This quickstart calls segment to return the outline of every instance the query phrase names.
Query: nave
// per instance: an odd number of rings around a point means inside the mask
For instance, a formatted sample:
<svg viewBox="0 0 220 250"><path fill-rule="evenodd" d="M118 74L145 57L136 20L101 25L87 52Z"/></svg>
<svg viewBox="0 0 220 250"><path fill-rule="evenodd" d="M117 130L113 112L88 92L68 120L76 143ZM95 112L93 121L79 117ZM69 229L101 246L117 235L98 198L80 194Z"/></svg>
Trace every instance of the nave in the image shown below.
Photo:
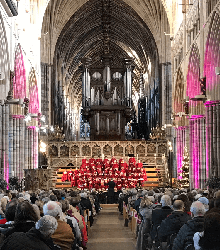
<svg viewBox="0 0 220 250"><path fill-rule="evenodd" d="M114 204L103 204L102 209L99 214L96 218L89 234L89 241L87 247L88 250L101 250L99 249L108 250L135 250L135 238L132 232L129 227L124 227L124 222L123 215L120 214L118 210L118 205Z"/></svg>

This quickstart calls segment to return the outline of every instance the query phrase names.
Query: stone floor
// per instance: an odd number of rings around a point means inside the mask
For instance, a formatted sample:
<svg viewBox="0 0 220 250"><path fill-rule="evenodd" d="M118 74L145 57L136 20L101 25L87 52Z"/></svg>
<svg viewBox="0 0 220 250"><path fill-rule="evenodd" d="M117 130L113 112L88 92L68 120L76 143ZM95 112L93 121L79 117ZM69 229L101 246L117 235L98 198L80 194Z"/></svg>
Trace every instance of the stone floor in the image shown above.
<svg viewBox="0 0 220 250"><path fill-rule="evenodd" d="M96 218L94 223L89 233L89 241L87 245L87 249L90 250L135 250L135 242L134 235L129 227L124 227L124 223L123 216L119 212L117 207L105 206Z"/></svg>

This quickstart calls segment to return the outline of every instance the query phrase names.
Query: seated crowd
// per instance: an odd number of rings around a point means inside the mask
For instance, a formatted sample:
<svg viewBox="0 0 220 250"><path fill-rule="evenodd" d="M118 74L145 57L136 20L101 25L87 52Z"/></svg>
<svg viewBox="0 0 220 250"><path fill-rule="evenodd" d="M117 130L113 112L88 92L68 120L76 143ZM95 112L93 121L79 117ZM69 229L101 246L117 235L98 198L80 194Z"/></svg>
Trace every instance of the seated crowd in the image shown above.
<svg viewBox="0 0 220 250"><path fill-rule="evenodd" d="M88 225L92 225L94 216L100 211L100 207L97 194L95 190L90 191L66 190L53 190L47 191L39 190L36 192L23 192L19 193L15 191L0 192L0 250L46 250L54 249L71 250L80 250L87 249L86 245L88 241Z"/></svg>
<svg viewBox="0 0 220 250"><path fill-rule="evenodd" d="M192 190L186 189L156 188L152 190L139 190L135 189L127 190L123 190L119 197L119 209L122 214L124 210L122 206L126 207L127 215L129 215L129 211L136 210L138 215L138 220L136 233L137 239L136 250L159 249L188 250L192 249L199 250L215 250L220 249L220 191L209 190ZM127 220L131 219L128 216Z"/></svg>

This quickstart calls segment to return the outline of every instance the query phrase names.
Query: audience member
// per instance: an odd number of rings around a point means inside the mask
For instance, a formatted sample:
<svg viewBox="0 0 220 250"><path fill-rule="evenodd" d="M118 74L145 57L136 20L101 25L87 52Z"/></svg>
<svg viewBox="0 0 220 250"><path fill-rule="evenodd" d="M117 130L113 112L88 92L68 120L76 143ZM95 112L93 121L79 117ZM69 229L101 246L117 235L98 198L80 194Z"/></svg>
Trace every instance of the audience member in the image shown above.
<svg viewBox="0 0 220 250"><path fill-rule="evenodd" d="M161 208L157 208L152 211L152 225L151 236L153 240L154 240L157 233L157 227L160 226L161 222L170 214L171 214L173 210L172 210L171 206L172 204L171 199L169 195L163 195L160 202L162 205L162 207Z"/></svg>
<svg viewBox="0 0 220 250"><path fill-rule="evenodd" d="M71 249L74 242L74 235L73 235L71 227L65 222L60 219L62 215L62 211L60 206L59 206L57 202L53 201L50 201L43 206L44 215L49 215L54 217L57 219L58 225L56 230L52 236L51 236L55 244L56 244L61 247L62 250L67 250Z"/></svg>
<svg viewBox="0 0 220 250"><path fill-rule="evenodd" d="M175 200L173 206L174 211L166 218L163 220L158 231L158 237L161 242L167 242L172 245L172 241L171 243L170 240L170 236L172 235L174 236L172 240L173 241L174 238L178 233L180 229L187 221L191 219L190 215L184 212L184 204L182 200Z"/></svg>
<svg viewBox="0 0 220 250"><path fill-rule="evenodd" d="M204 223L204 231L202 232L196 232L194 235L194 244L195 250L218 250L220 245L220 236L219 238L220 232L220 214L218 213L214 213L214 212L205 216Z"/></svg>
<svg viewBox="0 0 220 250"><path fill-rule="evenodd" d="M40 250L55 250L62 249L59 247L54 245L54 244L51 238L52 234L54 233L57 228L58 224L56 219L54 217L47 215L46 215L40 219L36 224L35 227L31 228L28 232L24 233L25 232L16 232L11 235L5 240L1 246L0 250Z"/></svg>
<svg viewBox="0 0 220 250"><path fill-rule="evenodd" d="M184 250L186 246L193 245L193 237L196 232L202 232L204 229L204 215L206 211L204 206L201 202L197 201L193 203L190 209L190 210L192 214L192 220L186 221L188 222L184 224L179 231L173 243L173 247L172 250Z"/></svg>
<svg viewBox="0 0 220 250"><path fill-rule="evenodd" d="M27 201L22 201L24 202L18 202L16 209L14 220L14 223L13 223L11 228L5 233L6 238L7 237L13 233L16 232L28 232L31 228L35 226L35 224L38 220L38 217L32 205Z"/></svg>
<svg viewBox="0 0 220 250"><path fill-rule="evenodd" d="M148 246L149 248L150 241L148 240L150 236L151 221L152 215L152 210L151 205L152 207L152 202L147 198L146 197L142 199L140 205L140 213L142 220L140 227L139 225L139 230L138 235L136 248L137 250L142 249L147 249Z"/></svg>

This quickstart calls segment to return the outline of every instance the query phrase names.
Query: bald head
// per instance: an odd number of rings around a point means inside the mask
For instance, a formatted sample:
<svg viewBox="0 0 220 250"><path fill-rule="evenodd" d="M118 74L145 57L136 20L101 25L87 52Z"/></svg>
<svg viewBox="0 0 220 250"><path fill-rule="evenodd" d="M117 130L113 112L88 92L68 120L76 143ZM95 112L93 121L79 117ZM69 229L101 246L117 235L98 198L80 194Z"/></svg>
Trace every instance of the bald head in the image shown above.
<svg viewBox="0 0 220 250"><path fill-rule="evenodd" d="M173 202L173 207L174 211L184 211L184 202L181 200L175 200L174 204Z"/></svg>

